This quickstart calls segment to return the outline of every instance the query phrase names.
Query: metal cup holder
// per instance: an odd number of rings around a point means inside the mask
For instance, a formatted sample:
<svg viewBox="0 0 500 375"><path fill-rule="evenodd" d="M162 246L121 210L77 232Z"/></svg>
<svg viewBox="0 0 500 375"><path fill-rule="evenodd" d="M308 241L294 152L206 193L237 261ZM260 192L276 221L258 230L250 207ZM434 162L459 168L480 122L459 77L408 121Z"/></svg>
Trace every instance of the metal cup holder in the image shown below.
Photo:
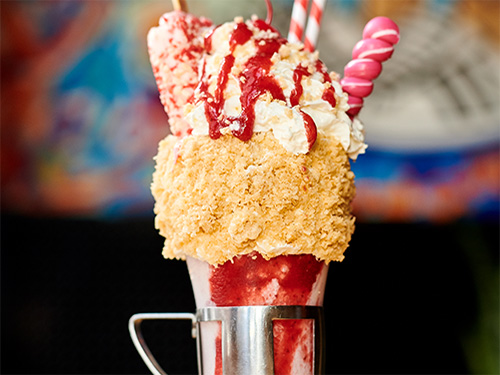
<svg viewBox="0 0 500 375"><path fill-rule="evenodd" d="M231 374L248 375L258 374L267 375L274 375L273 324L273 320L292 319L307 319L314 320L313 330L314 342L314 374L324 374L325 351L324 338L324 321L323 308L318 306L237 306L235 307L207 307L198 309L196 314L186 313L145 313L133 315L129 321L129 329L134 345L151 372L156 375L162 375L167 374L157 362L145 342L141 329L141 323L145 320L192 320L192 337L197 339L197 352L199 373L203 374L203 361L201 347L201 334L200 323L219 320L222 324L222 334L221 338L223 375Z"/></svg>

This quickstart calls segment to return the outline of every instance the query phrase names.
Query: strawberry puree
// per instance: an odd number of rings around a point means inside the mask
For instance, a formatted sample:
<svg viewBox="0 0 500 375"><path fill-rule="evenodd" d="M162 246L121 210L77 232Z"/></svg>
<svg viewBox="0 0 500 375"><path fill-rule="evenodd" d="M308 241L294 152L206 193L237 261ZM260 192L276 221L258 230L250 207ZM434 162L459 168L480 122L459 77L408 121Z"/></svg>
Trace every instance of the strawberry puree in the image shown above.
<svg viewBox="0 0 500 375"><path fill-rule="evenodd" d="M265 260L258 252L249 255L241 256L220 266L210 266L211 270L209 282L212 294L212 301L218 306L266 305L271 303L275 305L307 305L313 286L317 279L319 272L323 269L324 262L320 262L312 255L299 255L281 256ZM268 289L274 279L279 287L274 295Z"/></svg>
<svg viewBox="0 0 500 375"><path fill-rule="evenodd" d="M325 266L324 262L317 261L313 255L301 255L279 256L266 261L258 252L249 255L241 256L220 266L209 266L209 283L211 302L216 306L275 305L321 305L322 301L319 295L314 296L315 285L321 272ZM276 320L273 325L275 374L294 374L299 367L302 373L312 373L313 365L313 349L312 320ZM215 345L216 354L215 363L215 374L222 374L221 341L221 334L219 329Z"/></svg>

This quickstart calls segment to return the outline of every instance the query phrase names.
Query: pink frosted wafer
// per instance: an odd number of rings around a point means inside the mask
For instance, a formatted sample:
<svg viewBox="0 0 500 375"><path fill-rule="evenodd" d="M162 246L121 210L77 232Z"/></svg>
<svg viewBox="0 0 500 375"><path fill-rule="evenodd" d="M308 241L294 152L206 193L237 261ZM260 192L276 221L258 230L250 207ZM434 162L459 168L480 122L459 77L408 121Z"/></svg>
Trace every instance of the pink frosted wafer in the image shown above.
<svg viewBox="0 0 500 375"><path fill-rule="evenodd" d="M177 10L163 15L159 22L159 26L151 28L148 34L148 49L151 63L162 103L169 117L169 121L172 134L179 136L184 136L190 132L190 128L184 117L184 106L191 98L198 83L198 64L203 51L204 43L203 35L212 26L212 22L202 17L198 18L190 14Z"/></svg>

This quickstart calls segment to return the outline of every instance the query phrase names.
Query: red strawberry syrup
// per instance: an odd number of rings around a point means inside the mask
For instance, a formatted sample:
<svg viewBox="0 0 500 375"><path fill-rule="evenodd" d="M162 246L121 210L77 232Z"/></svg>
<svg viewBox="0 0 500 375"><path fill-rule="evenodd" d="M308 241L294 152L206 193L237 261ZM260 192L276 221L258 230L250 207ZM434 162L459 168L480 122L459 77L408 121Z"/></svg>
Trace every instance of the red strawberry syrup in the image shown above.
<svg viewBox="0 0 500 375"><path fill-rule="evenodd" d="M243 141L248 141L252 137L255 118L255 105L257 100L262 94L269 93L273 99L287 101L282 89L276 80L270 73L273 55L278 52L281 46L287 42L285 38L273 36L265 38L255 38L253 41L257 51L245 64L238 77L241 93L240 102L242 110L239 116L226 116L223 111L225 101L224 92L235 61L234 52L237 47L246 43L253 38L253 33L245 23L236 23L229 39L230 53L223 58L219 71L216 88L213 95L208 92L208 81L202 78L198 86L205 109L205 114L209 127L209 135L213 140L221 137L221 129L231 126L233 135ZM298 105L303 92L303 87L301 83L302 77L311 75L307 68L299 65L294 72L294 81L295 85L290 98L290 105L293 107ZM303 117L306 134L310 148L315 142L317 135L316 126L312 118L301 111ZM278 33L273 27L258 19L253 21L253 26L261 30ZM324 91L323 99L335 107L335 99L332 88ZM315 67L322 73L325 81L332 82L323 64L319 60ZM206 51L211 52L213 31L206 36L204 44ZM204 77L205 69L203 65L202 70L202 77Z"/></svg>
<svg viewBox="0 0 500 375"><path fill-rule="evenodd" d="M274 305L307 305L310 300L312 290L324 266L324 262L317 260L313 255L299 255L279 256L266 261L258 252L242 256L217 267L210 266L209 282L212 302L217 306ZM313 367L313 354L311 350L313 346L312 321L308 320L275 320L273 325L275 374L292 374L292 363L296 352L302 353L302 361L311 372ZM216 342L215 374L222 374L221 336L219 332Z"/></svg>

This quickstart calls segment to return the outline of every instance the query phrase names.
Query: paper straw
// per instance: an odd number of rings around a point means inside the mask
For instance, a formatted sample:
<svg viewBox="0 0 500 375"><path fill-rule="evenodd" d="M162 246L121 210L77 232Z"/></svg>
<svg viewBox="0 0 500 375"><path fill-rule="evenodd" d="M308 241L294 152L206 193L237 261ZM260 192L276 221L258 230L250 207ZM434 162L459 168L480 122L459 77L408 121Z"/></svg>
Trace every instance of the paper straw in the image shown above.
<svg viewBox="0 0 500 375"><path fill-rule="evenodd" d="M172 0L172 5L173 3L174 10L188 12L188 10L186 0Z"/></svg>
<svg viewBox="0 0 500 375"><path fill-rule="evenodd" d="M311 52L315 50L318 38L321 21L326 0L313 0L307 23L307 29L306 29L304 45L306 50Z"/></svg>
<svg viewBox="0 0 500 375"><path fill-rule="evenodd" d="M302 41L307 15L307 11L309 0L295 0L292 12L288 37L288 40L293 43Z"/></svg>

